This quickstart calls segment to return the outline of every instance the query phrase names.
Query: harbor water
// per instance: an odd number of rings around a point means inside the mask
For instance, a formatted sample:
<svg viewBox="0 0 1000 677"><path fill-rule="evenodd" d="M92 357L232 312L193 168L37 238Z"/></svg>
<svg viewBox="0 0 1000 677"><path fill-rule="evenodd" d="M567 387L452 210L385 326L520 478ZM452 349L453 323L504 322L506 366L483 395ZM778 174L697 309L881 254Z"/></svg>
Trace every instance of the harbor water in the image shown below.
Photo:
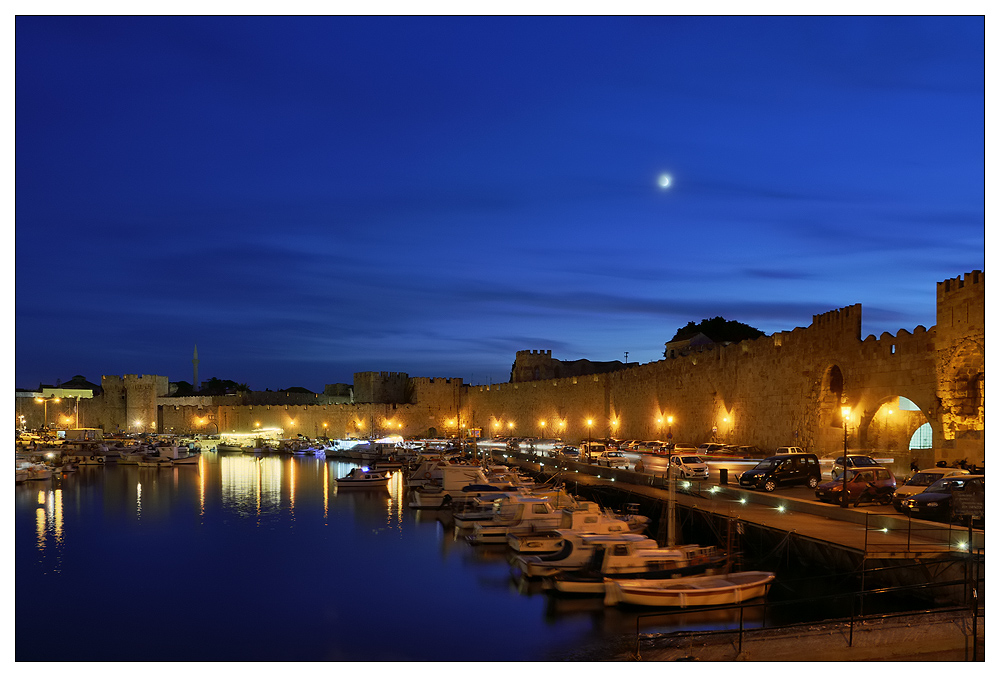
<svg viewBox="0 0 1000 677"><path fill-rule="evenodd" d="M355 465L316 457L263 456L204 453L197 465L164 469L128 465L84 466L64 478L16 485L16 661L542 661L604 658L626 649L634 639L636 611L604 607L600 598L557 598L513 576L503 546L472 546L448 522L448 513L408 509L402 475L394 472L388 489L339 489L335 481ZM732 613L707 611L668 624L691 629L724 625L734 620Z"/></svg>
<svg viewBox="0 0 1000 677"><path fill-rule="evenodd" d="M84 466L60 479L23 483L15 486L16 604L16 661L502 661L597 660L625 656L635 641L637 616L651 610L605 606L599 597L556 597L513 574L504 546L472 546L449 522L450 513L408 509L402 473L393 473L388 489L339 489L336 480L356 465L312 456L258 456L205 452L196 465L160 469L130 465ZM643 633L736 627L737 611L703 610L691 614L642 621ZM746 612L744 625L755 626L754 614Z"/></svg>

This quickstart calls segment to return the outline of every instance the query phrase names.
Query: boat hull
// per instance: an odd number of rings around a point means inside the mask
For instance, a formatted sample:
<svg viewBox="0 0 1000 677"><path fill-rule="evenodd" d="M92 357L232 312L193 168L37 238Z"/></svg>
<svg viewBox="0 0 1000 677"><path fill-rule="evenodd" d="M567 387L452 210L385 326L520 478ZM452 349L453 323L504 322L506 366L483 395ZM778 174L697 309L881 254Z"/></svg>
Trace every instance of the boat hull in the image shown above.
<svg viewBox="0 0 1000 677"><path fill-rule="evenodd" d="M753 571L719 576L692 576L675 579L654 580L648 579L631 580L605 579L605 605L626 604L641 606L681 608L733 604L766 595L774 575L770 572Z"/></svg>
<svg viewBox="0 0 1000 677"><path fill-rule="evenodd" d="M550 587L562 593L573 594L604 595L606 590L605 580L637 580L644 579L657 580L699 575L724 564L725 557L721 556L707 562L681 567L618 573L593 573L578 571L570 571L557 574L553 579Z"/></svg>

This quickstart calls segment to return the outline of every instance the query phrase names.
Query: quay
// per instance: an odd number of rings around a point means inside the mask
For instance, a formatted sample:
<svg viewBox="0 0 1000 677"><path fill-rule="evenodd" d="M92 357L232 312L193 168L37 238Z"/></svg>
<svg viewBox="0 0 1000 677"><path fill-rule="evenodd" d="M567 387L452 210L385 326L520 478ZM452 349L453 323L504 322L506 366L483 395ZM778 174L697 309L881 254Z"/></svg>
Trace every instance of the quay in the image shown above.
<svg viewBox="0 0 1000 677"><path fill-rule="evenodd" d="M716 520L716 533L722 533L722 523L737 521L743 533L766 539L769 547L780 546L804 565L857 576L862 591L881 587L904 586L951 606L949 611L860 618L855 622L839 619L798 626L747 629L737 635L735 631L691 632L643 635L637 625L635 646L610 660L801 661L805 655L810 661L915 660L964 661L985 659L984 531L941 524L860 508L845 508L808 499L813 490L784 489L769 494L719 482L690 483L674 492L677 509ZM623 504L636 501L664 512L670 495L662 477L582 463L534 459L525 454L508 452L507 462L537 475L558 476L574 491L586 490L607 498L614 496ZM664 527L661 520L658 537L662 541Z"/></svg>
<svg viewBox="0 0 1000 677"><path fill-rule="evenodd" d="M808 499L813 490L780 489L772 493L744 489L732 483L710 482L682 482L675 494L678 507L752 524L763 529L815 542L840 551L850 558L874 557L889 559L934 558L943 554L976 551L985 549L985 535L982 529L966 529L946 524L914 519L895 513L874 512L865 508L845 508ZM665 504L669 497L664 478L660 476L569 461L538 462L521 453L508 453L508 461L534 474L560 475L566 483L611 489Z"/></svg>

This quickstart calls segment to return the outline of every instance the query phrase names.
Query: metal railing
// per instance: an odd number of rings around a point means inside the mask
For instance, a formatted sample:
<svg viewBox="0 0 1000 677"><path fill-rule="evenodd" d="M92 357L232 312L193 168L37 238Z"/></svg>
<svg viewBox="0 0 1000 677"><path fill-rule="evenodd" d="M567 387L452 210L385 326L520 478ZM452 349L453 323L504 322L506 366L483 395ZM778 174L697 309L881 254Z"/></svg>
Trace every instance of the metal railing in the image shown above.
<svg viewBox="0 0 1000 677"><path fill-rule="evenodd" d="M882 619L904 617L926 617L937 614L954 613L968 614L972 621L972 649L970 657L968 643L966 649L966 660L978 661L978 620L985 615L979 604L978 584L983 581L977 573L975 580L957 580L887 587L869 590L859 590L851 593L851 611L849 617L767 625L768 612L780 607L788 607L796 605L811 605L827 600L842 600L845 594L822 595L792 600L744 602L710 607L715 611L739 610L736 629L727 629L700 631L696 634L703 636L737 634L737 655L742 653L744 636L768 630L813 626L819 623L849 623L848 647L853 646L855 624ZM863 609L864 599L868 596L925 590L967 585L969 604L927 609L885 613L865 614L856 613L857 608ZM706 607L694 607L649 613L641 613L636 616L635 645L635 659L641 661L641 640L640 625L644 618L671 617L704 612ZM762 609L760 627L748 628L744 622L745 612L749 609ZM680 635L686 631L675 631L664 635ZM893 568L921 566L911 564Z"/></svg>

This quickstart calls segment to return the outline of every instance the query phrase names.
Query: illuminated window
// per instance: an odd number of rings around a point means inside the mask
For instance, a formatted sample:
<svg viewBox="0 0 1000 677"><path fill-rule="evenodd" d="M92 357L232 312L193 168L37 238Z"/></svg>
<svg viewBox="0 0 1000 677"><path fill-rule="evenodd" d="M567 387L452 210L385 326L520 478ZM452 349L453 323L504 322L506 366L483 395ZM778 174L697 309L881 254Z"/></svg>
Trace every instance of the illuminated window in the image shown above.
<svg viewBox="0 0 1000 677"><path fill-rule="evenodd" d="M928 449L932 448L932 430L929 423L925 423L916 430L910 440L909 449Z"/></svg>

